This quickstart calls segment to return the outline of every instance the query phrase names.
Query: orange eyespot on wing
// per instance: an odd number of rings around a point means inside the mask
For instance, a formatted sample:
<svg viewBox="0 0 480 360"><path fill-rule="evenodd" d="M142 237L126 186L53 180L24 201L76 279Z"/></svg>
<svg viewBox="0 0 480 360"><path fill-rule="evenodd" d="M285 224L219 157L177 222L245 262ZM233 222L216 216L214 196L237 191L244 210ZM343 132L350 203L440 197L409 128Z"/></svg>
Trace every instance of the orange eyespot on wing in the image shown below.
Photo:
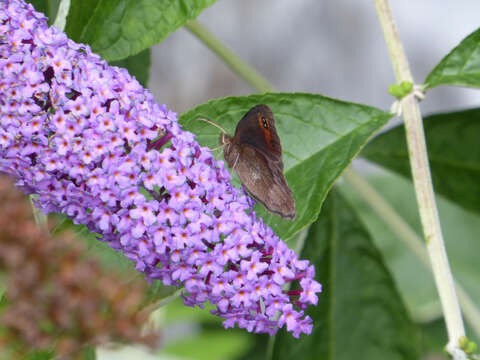
<svg viewBox="0 0 480 360"><path fill-rule="evenodd" d="M264 137L266 143L269 148L272 148L271 137L270 125L268 120L264 115L260 114L258 114L257 119L259 125L261 130L262 130Z"/></svg>

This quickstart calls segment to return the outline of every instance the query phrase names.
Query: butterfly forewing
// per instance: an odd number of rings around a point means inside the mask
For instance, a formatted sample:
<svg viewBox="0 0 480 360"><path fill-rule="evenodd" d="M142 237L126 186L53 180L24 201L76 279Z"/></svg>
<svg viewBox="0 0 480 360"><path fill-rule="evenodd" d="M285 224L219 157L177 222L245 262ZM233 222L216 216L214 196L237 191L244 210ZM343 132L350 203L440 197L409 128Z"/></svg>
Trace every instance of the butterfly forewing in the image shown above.
<svg viewBox="0 0 480 360"><path fill-rule="evenodd" d="M246 113L237 125L234 136L234 140L237 144L242 145L248 144L268 155L271 160L278 162L278 161L282 162L282 150L280 140L276 130L274 117L272 111L265 105L256 105Z"/></svg>
<svg viewBox="0 0 480 360"><path fill-rule="evenodd" d="M247 191L270 211L286 218L294 219L296 214L294 200L283 173L282 150L279 138L276 131L273 114L267 105L257 105L248 111L237 125L234 137L223 133L219 139L224 146L224 156L230 168L234 169Z"/></svg>

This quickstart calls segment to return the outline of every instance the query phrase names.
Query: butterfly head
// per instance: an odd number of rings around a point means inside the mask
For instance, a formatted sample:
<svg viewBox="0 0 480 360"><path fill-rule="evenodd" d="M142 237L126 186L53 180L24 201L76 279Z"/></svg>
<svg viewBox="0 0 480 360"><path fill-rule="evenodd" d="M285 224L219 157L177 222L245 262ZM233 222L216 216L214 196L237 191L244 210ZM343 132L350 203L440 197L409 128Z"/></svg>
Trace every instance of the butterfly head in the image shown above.
<svg viewBox="0 0 480 360"><path fill-rule="evenodd" d="M231 143L232 142L232 138L229 134L225 133L221 133L220 136L220 144L222 145L226 145Z"/></svg>

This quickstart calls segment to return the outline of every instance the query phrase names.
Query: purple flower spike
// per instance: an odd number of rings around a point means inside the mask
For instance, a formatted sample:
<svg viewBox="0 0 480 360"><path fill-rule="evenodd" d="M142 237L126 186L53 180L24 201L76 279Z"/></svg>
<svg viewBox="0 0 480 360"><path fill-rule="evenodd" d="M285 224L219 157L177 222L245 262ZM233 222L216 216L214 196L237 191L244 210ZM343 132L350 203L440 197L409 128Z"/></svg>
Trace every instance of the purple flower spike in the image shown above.
<svg viewBox="0 0 480 360"><path fill-rule="evenodd" d="M109 66L85 45L76 44L54 27L48 27L45 17L21 0L0 0L0 171L15 176L18 185L27 193L39 195L35 204L46 213L53 212L65 214L76 223L85 225L113 248L123 252L149 280L160 279L164 284L184 287L185 304L202 306L207 300L217 308L212 312L225 319L225 328L237 325L252 332L273 334L283 326L295 336L312 333L312 320L303 313L308 304L316 304L320 285L314 279L314 268L305 261L301 261L261 220L254 217L247 198L230 184L230 175L222 162L217 162L207 148L200 147L193 134L182 130L174 113L155 103L152 95L123 69ZM294 283L293 291L285 287Z"/></svg>

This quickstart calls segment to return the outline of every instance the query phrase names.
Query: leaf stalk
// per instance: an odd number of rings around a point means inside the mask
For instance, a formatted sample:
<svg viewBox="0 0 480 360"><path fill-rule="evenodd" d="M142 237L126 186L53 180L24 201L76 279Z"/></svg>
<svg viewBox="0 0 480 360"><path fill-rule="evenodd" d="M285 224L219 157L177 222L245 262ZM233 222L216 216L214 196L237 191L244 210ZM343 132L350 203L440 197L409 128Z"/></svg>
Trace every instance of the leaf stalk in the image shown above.
<svg viewBox="0 0 480 360"><path fill-rule="evenodd" d="M230 67L233 71L248 83L248 84L261 93L268 92L275 92L274 87L253 68L248 65L225 45L212 33L203 25L196 21L191 21L186 24L186 28L191 32Z"/></svg>

